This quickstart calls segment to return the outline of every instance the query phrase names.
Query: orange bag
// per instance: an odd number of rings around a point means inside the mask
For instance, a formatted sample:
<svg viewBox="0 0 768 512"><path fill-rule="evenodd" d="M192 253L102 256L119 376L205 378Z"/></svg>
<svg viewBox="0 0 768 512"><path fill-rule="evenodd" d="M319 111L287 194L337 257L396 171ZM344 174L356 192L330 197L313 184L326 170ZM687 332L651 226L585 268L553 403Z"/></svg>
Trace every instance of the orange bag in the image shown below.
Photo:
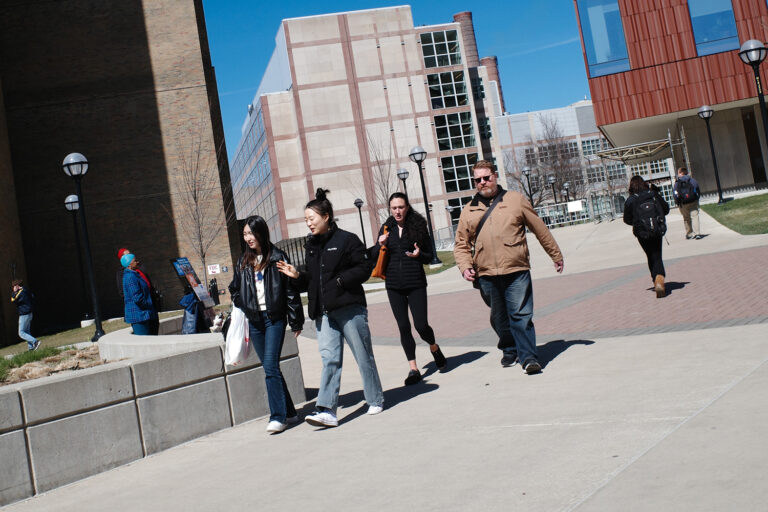
<svg viewBox="0 0 768 512"><path fill-rule="evenodd" d="M374 277L382 279L386 279L385 273L389 255L388 254L387 245L381 245L379 251L378 258L375 266L372 272L370 277ZM385 235L388 231L387 226L383 226L383 232Z"/></svg>

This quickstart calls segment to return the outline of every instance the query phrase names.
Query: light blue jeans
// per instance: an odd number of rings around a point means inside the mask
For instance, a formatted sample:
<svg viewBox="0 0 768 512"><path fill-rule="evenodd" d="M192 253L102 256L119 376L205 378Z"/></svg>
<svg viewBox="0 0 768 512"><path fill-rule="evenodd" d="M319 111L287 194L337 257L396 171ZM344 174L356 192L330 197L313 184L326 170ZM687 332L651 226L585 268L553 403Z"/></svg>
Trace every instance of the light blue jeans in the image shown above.
<svg viewBox="0 0 768 512"><path fill-rule="evenodd" d="M28 349L31 350L34 348L34 345L38 340L32 336L30 332L30 328L33 316L30 312L29 314L21 315L19 316L18 331L18 336L28 343Z"/></svg>
<svg viewBox="0 0 768 512"><path fill-rule="evenodd" d="M358 304L353 304L324 314L315 320L319 350L323 366L321 374L321 379L316 406L329 409L335 413L339 395L343 356L343 341L346 340L358 365L362 379L365 401L372 406L383 406L383 392L373 353L370 331L367 320L367 308Z"/></svg>

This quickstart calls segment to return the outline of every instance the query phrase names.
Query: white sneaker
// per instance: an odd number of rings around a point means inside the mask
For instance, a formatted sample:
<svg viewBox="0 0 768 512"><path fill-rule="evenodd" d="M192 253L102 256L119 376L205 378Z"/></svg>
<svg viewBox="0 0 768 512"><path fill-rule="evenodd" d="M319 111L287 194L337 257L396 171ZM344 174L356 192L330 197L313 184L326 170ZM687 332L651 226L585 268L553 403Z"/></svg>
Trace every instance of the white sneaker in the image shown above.
<svg viewBox="0 0 768 512"><path fill-rule="evenodd" d="M306 417L305 421L311 425L315 426L324 427L334 427L338 426L338 421L336 416L333 412L327 411L323 411L321 412L316 412Z"/></svg>
<svg viewBox="0 0 768 512"><path fill-rule="evenodd" d="M366 414L369 415L375 415L381 413L383 410L383 406L369 406L369 407Z"/></svg>
<svg viewBox="0 0 768 512"><path fill-rule="evenodd" d="M287 428L287 424L286 423L282 423L278 421L270 421L266 429L267 433L277 433L282 432Z"/></svg>
<svg viewBox="0 0 768 512"><path fill-rule="evenodd" d="M286 418L287 423L290 424L294 424L299 423L300 419L297 414L293 416L289 417Z"/></svg>

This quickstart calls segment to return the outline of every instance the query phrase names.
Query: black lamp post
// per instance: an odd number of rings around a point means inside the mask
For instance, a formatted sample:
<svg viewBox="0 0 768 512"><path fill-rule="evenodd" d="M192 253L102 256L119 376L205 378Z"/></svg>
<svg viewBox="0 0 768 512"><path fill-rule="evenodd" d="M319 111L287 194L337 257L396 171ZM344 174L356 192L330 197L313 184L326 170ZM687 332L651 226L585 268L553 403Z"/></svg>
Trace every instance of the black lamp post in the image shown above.
<svg viewBox="0 0 768 512"><path fill-rule="evenodd" d="M423 162L426 158L427 153L422 147L416 146L410 150L409 158L416 163L418 167L421 184L425 207L426 216L432 247L433 258L431 264L436 265L440 265L443 263L438 258L437 253L433 229L432 225L428 199L426 191L422 168Z"/></svg>
<svg viewBox="0 0 768 512"><path fill-rule="evenodd" d="M556 205L558 203L557 199L555 187L556 178L553 176L549 176L548 179L548 183L551 185L553 194L553 198L555 202Z"/></svg>
<svg viewBox="0 0 768 512"><path fill-rule="evenodd" d="M569 189L569 183L567 182L566 181L563 185L564 190L566 195L566 198L567 202L570 202Z"/></svg>
<svg viewBox="0 0 768 512"><path fill-rule="evenodd" d="M407 192L406 181L409 176L409 172L407 169L401 168L397 170L397 174L398 178L402 181L403 185L403 193L407 196Z"/></svg>
<svg viewBox="0 0 768 512"><path fill-rule="evenodd" d="M708 105L703 105L698 112L698 116L704 120L706 124L714 170L718 194L718 204L722 204L725 202L723 198L718 169L713 143L710 125L710 118L713 116L714 112Z"/></svg>
<svg viewBox="0 0 768 512"><path fill-rule="evenodd" d="M763 123L764 137L768 144L768 115L761 83L759 68L761 62L765 59L768 54L768 50L762 42L757 40L749 40L742 44L739 52L739 56L744 63L751 66L754 72L755 80Z"/></svg>
<svg viewBox="0 0 768 512"><path fill-rule="evenodd" d="M79 230L77 224L77 213L79 209L79 203L78 196L74 194L65 197L65 208L72 214L73 226L76 242L78 267L82 294L80 309L81 313L84 313L83 318L88 319L90 318L86 309L87 300L86 295L85 280L82 262L82 254L80 244L80 239Z"/></svg>
<svg viewBox="0 0 768 512"><path fill-rule="evenodd" d="M94 336L90 340L95 343L99 338L105 334L102 325L100 308L97 293L92 259L88 234L87 230L86 215L81 186L82 177L87 173L88 167L88 161L82 154L76 153L68 154L61 165L66 174L74 179L76 187L76 193L81 211L80 217L86 260L86 264L90 285L95 327L95 331Z"/></svg>
<svg viewBox="0 0 768 512"><path fill-rule="evenodd" d="M527 193L529 200L530 203L533 204L532 191L530 181L530 174L531 170L530 167L525 166L527 167L523 167L522 172L526 179L527 185Z"/></svg>
<svg viewBox="0 0 768 512"><path fill-rule="evenodd" d="M362 216L361 209L364 204L363 200L359 198L355 199L354 204L357 208L358 209L361 227L361 229L363 240L364 245L367 246L365 235L364 225Z"/></svg>

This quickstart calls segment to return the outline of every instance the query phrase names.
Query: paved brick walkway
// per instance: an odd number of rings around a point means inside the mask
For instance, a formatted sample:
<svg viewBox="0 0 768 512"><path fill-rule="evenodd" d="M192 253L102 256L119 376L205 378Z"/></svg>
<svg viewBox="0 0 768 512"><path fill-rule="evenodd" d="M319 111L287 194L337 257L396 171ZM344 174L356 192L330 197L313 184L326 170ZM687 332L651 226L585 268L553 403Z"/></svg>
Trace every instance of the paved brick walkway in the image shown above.
<svg viewBox="0 0 768 512"><path fill-rule="evenodd" d="M675 259L666 262L668 297L656 300L647 266L635 265L543 279L534 280L535 320L539 345L551 340L562 339L571 340L678 331L768 322L768 246ZM494 335L490 329L489 312L478 293L467 285L467 290L431 296L429 306L430 322L440 343L465 345L470 344L493 346ZM400 343L389 305L385 303L369 305L369 319L375 344Z"/></svg>

